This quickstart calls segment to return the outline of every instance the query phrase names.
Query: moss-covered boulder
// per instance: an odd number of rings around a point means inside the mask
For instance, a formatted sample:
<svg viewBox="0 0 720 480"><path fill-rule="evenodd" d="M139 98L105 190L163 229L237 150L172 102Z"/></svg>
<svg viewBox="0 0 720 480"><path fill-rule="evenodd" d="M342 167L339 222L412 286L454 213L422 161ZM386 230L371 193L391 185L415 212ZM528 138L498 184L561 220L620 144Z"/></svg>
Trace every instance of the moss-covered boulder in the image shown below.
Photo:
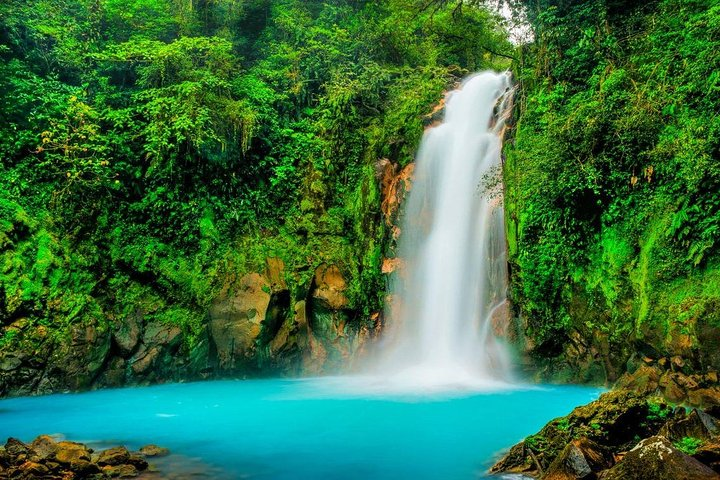
<svg viewBox="0 0 720 480"><path fill-rule="evenodd" d="M631 451L626 454L622 460L602 475L602 480L716 480L720 479L720 475L707 466L676 448L668 439L662 436L653 436L639 442Z"/></svg>
<svg viewBox="0 0 720 480"><path fill-rule="evenodd" d="M491 472L496 473L504 472L540 474L547 471L551 465L572 442L582 439L584 445L598 444L613 451L622 451L631 448L639 439L655 434L663 425L668 417L674 414L673 410L664 404L627 390L615 390L604 394L597 400L587 405L578 407L565 417L552 420L536 434L530 436L510 449L507 455L492 467Z"/></svg>

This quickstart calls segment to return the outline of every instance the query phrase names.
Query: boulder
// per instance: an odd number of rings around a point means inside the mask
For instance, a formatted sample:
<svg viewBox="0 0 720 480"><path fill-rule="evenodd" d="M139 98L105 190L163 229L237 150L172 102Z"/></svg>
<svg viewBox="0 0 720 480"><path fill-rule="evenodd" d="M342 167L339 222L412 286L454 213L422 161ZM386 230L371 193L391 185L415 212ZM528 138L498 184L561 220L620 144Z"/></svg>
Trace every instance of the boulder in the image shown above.
<svg viewBox="0 0 720 480"><path fill-rule="evenodd" d="M668 370L669 371L664 372L659 381L659 386L663 395L668 401L678 403L682 402L686 398L687 393L681 384L683 383L681 380L682 375Z"/></svg>
<svg viewBox="0 0 720 480"><path fill-rule="evenodd" d="M91 450L84 445L80 443L65 441L57 443L58 450L55 454L56 461L74 471L88 471L93 469L89 467L91 465Z"/></svg>
<svg viewBox="0 0 720 480"><path fill-rule="evenodd" d="M61 385L50 383L49 389L56 390L62 385L72 390L78 390L90 387L101 371L104 366L111 347L111 335L108 328L100 326L96 323L71 325L67 333L69 341L60 342L54 350L48 361L50 368L45 372L56 381L60 381Z"/></svg>
<svg viewBox="0 0 720 480"><path fill-rule="evenodd" d="M590 478L591 475L596 474L611 467L614 462L612 453L607 449L584 437L573 441L568 444L551 464L548 469L542 477L542 480L573 480Z"/></svg>
<svg viewBox="0 0 720 480"><path fill-rule="evenodd" d="M32 479L45 478L50 472L48 468L45 465L31 461L27 461L20 465L13 473L13 478Z"/></svg>
<svg viewBox="0 0 720 480"><path fill-rule="evenodd" d="M21 366L23 362L21 357L14 352L3 353L0 357L0 371L8 372L13 371L17 369Z"/></svg>
<svg viewBox="0 0 720 480"><path fill-rule="evenodd" d="M7 455L11 458L22 458L23 460L33 454L33 453L29 446L23 442L15 438L10 437L7 441L5 445L4 449Z"/></svg>
<svg viewBox="0 0 720 480"><path fill-rule="evenodd" d="M130 456L130 452L124 447L114 447L100 452L97 460L97 464L101 466L116 466L124 464L128 462Z"/></svg>
<svg viewBox="0 0 720 480"><path fill-rule="evenodd" d="M714 386L706 388L700 388L688 393L688 400L692 405L702 407L706 409L714 407L720 407L720 386Z"/></svg>
<svg viewBox="0 0 720 480"><path fill-rule="evenodd" d="M720 441L717 440L706 444L698 448L693 456L697 460L708 466L717 472L720 472Z"/></svg>
<svg viewBox="0 0 720 480"><path fill-rule="evenodd" d="M690 456L685 454L673 446L667 438L660 436L653 436L640 442L630 451L625 455L623 459L602 476L602 480L716 480L720 479L720 475L707 466Z"/></svg>
<svg viewBox="0 0 720 480"><path fill-rule="evenodd" d="M694 408L689 414L670 419L660 430L658 434L663 436L672 441L679 441L686 437L696 438L705 441L709 440L718 433L718 421L713 417Z"/></svg>
<svg viewBox="0 0 720 480"><path fill-rule="evenodd" d="M244 276L236 282L226 286L212 303L209 311L211 336L216 348L218 361L220 369L233 369L247 357L252 355L256 339L260 334L271 299L271 289L269 281L262 275L253 273Z"/></svg>
<svg viewBox="0 0 720 480"><path fill-rule="evenodd" d="M649 394L655 392L658 388L660 379L662 372L656 367L648 365L641 365L633 374L626 374L618 380L617 387L629 389L641 394Z"/></svg>
<svg viewBox="0 0 720 480"><path fill-rule="evenodd" d="M149 465L144 456L140 454L136 453L131 453L127 460L127 464L135 467L138 471L143 471L148 469Z"/></svg>
<svg viewBox="0 0 720 480"><path fill-rule="evenodd" d="M145 328L140 346L135 354L129 361L131 365L132 372L137 376L146 376L152 374L161 365L165 364L172 359L182 342L182 331L175 325L170 324L158 321L154 321L147 324Z"/></svg>
<svg viewBox="0 0 720 480"><path fill-rule="evenodd" d="M515 445L497 462L490 469L491 474L505 473L514 474L523 474L534 475L540 472L540 466L536 456L532 452L530 448L526 447L525 441Z"/></svg>
<svg viewBox="0 0 720 480"><path fill-rule="evenodd" d="M120 354L123 358L128 358L132 355L140 340L141 331L140 328L140 323L142 319L141 315L139 313L135 315L130 315L121 321L116 323L112 336L113 342L117 347Z"/></svg>
<svg viewBox="0 0 720 480"><path fill-rule="evenodd" d="M10 461L11 459L4 447L0 447L0 472L2 472L2 469L10 465Z"/></svg>
<svg viewBox="0 0 720 480"><path fill-rule="evenodd" d="M30 446L35 453L36 457L42 460L54 458L57 453L59 449L58 445L53 438L47 435L41 435L34 440Z"/></svg>
<svg viewBox="0 0 720 480"><path fill-rule="evenodd" d="M131 478L138 477L140 473L136 467L132 465L128 464L121 464L123 465L112 466L108 465L103 467L102 472L106 475L112 478Z"/></svg>
<svg viewBox="0 0 720 480"><path fill-rule="evenodd" d="M597 400L587 405L575 408L568 416L551 421L538 433L529 437L511 449L509 453L490 469L492 473L510 472L545 471L572 440L584 437L598 444L617 451L627 450L633 446L636 436L644 437L655 434L665 422L663 418L651 416L647 398L628 390L614 390L604 394Z"/></svg>
<svg viewBox="0 0 720 480"><path fill-rule="evenodd" d="M330 310L339 310L345 308L348 304L348 300L345 294L347 287L346 282L339 268L334 265L321 265L316 269L314 283L313 298Z"/></svg>
<svg viewBox="0 0 720 480"><path fill-rule="evenodd" d="M144 446L139 449L139 453L147 457L161 457L169 455L170 452L169 449L152 444Z"/></svg>

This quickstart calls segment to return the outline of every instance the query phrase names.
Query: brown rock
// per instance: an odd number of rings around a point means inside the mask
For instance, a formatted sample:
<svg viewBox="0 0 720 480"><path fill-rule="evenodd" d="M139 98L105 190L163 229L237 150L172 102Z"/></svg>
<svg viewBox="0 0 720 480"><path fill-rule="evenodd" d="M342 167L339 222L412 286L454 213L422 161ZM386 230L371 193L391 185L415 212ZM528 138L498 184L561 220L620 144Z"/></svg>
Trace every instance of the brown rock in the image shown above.
<svg viewBox="0 0 720 480"><path fill-rule="evenodd" d="M270 352L272 356L277 356L282 352L287 350L292 347L292 342L290 342L292 332L295 327L295 323L292 321L284 321L277 333L270 342L269 345Z"/></svg>
<svg viewBox="0 0 720 480"><path fill-rule="evenodd" d="M130 452L124 447L114 447L100 452L97 462L98 465L103 466L116 466L121 465L127 463L130 456Z"/></svg>
<svg viewBox="0 0 720 480"><path fill-rule="evenodd" d="M235 368L237 361L243 359L251 354L254 348L255 341L261 333L261 325L266 316L271 297L271 289L270 284L264 276L253 273L244 276L238 281L226 286L212 304L209 311L210 319L210 332L217 351L220 368L226 369Z"/></svg>
<svg viewBox="0 0 720 480"><path fill-rule="evenodd" d="M149 466L148 462L146 460L142 454L131 453L127 461L127 464L134 466L137 470L142 471L147 470Z"/></svg>
<svg viewBox="0 0 720 480"><path fill-rule="evenodd" d="M497 338L508 338L511 329L510 328L512 324L512 315L510 302L506 300L495 308L492 312L490 320L493 332Z"/></svg>
<svg viewBox="0 0 720 480"><path fill-rule="evenodd" d="M686 397L686 392L680 385L677 380L678 374L674 373L670 371L666 371L659 380L659 385L662 389L664 397L669 401L679 403L683 401Z"/></svg>
<svg viewBox="0 0 720 480"><path fill-rule="evenodd" d="M699 447L693 457L704 464L708 466L717 472L720 472L720 441L717 440Z"/></svg>
<svg viewBox="0 0 720 480"><path fill-rule="evenodd" d="M513 446L490 470L490 474L504 473L536 475L539 471L540 466L529 452L524 442L522 442Z"/></svg>
<svg viewBox="0 0 720 480"><path fill-rule="evenodd" d="M680 356L675 356L671 358L671 362L674 368L681 369L685 366L685 362L683 358Z"/></svg>
<svg viewBox="0 0 720 480"><path fill-rule="evenodd" d="M632 374L626 374L618 380L618 387L627 388L642 394L650 394L658 389L661 373L657 368L646 365L642 365Z"/></svg>
<svg viewBox="0 0 720 480"><path fill-rule="evenodd" d="M587 405L578 407L565 417L556 419L550 422L539 432L512 448L508 454L491 469L493 473L509 472L514 473L525 471L542 471L547 469L570 442L576 438L586 437L596 443L611 448L615 451L623 451L635 445L635 438L652 435L657 432L664 422L661 418L653 419L649 418L650 410L647 398L628 390L614 390L604 394L597 400Z"/></svg>
<svg viewBox="0 0 720 480"><path fill-rule="evenodd" d="M45 466L39 463L28 461L19 466L13 474L12 476L16 478L25 478L30 479L43 478L49 474L49 469Z"/></svg>
<svg viewBox="0 0 720 480"><path fill-rule="evenodd" d="M54 458L59 449L59 448L54 439L47 435L41 435L34 440L30 446L35 453L38 458L42 460L50 458Z"/></svg>
<svg viewBox="0 0 720 480"><path fill-rule="evenodd" d="M345 292L347 285L345 280L339 268L334 265L321 265L316 269L315 278L315 288L313 292L313 297L327 304L328 308L335 310L339 310L346 307L348 302Z"/></svg>
<svg viewBox="0 0 720 480"><path fill-rule="evenodd" d="M20 457L23 459L32 454L32 452L29 446L23 442L15 438L10 437L7 441L5 445L5 451L9 457L14 458Z"/></svg>
<svg viewBox="0 0 720 480"><path fill-rule="evenodd" d="M718 433L718 427L717 420L710 416L702 412L695 409L686 416L670 419L660 430L658 434L669 439L671 441L681 441L683 438L688 437L704 440L709 440Z"/></svg>
<svg viewBox="0 0 720 480"><path fill-rule="evenodd" d="M140 339L140 324L141 316L138 314L128 316L116 324L112 334L113 341L117 347L122 357L127 358L131 356Z"/></svg>
<svg viewBox="0 0 720 480"><path fill-rule="evenodd" d="M411 163L402 168L386 159L383 159L378 162L377 168L380 179L381 187L381 211L387 225L392 227L395 222L398 210L407 193L411 190L415 164Z"/></svg>
<svg viewBox="0 0 720 480"><path fill-rule="evenodd" d="M55 454L55 459L62 464L68 466L73 470L79 469L79 467L91 462L91 452L85 445L75 442L63 441L56 444L58 448L57 452Z"/></svg>
<svg viewBox="0 0 720 480"><path fill-rule="evenodd" d="M152 444L141 447L139 451L141 454L147 457L161 457L169 455L170 452L169 449Z"/></svg>
<svg viewBox="0 0 720 480"><path fill-rule="evenodd" d="M661 436L653 436L642 441L625 456L623 460L603 474L602 480L719 480L720 476L706 465L680 451L671 444L669 440Z"/></svg>
<svg viewBox="0 0 720 480"><path fill-rule="evenodd" d="M545 474L541 477L544 480L572 480L589 478L593 474L609 468L613 465L614 461L612 453L605 448L586 438L582 438L569 443L552 463Z"/></svg>
<svg viewBox="0 0 720 480"><path fill-rule="evenodd" d="M159 356L162 350L160 346L156 345L146 349L144 348L130 360L132 370L135 375L141 375L147 372L149 372Z"/></svg>
<svg viewBox="0 0 720 480"><path fill-rule="evenodd" d="M384 258L382 263L381 272L384 274L389 274L394 272L403 267L402 259L398 258Z"/></svg>
<svg viewBox="0 0 720 480"><path fill-rule="evenodd" d="M102 472L107 475L113 478L131 478L138 477L139 473L138 469L134 466L129 464L124 464L113 466L107 465L102 468Z"/></svg>
<svg viewBox="0 0 720 480"><path fill-rule="evenodd" d="M720 406L720 387L715 387L701 388L688 393L688 400L692 405L706 408L710 408Z"/></svg>

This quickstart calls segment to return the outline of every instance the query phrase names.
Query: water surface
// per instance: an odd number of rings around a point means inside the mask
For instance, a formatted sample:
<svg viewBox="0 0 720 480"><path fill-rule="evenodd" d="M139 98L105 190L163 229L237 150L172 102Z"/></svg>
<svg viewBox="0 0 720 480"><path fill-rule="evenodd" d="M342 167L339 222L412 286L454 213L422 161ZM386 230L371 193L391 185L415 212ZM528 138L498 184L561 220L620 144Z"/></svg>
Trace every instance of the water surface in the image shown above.
<svg viewBox="0 0 720 480"><path fill-rule="evenodd" d="M550 386L489 392L455 391L420 394L363 392L362 384L336 378L323 379L228 381L181 384L0 400L0 437L14 436L29 441L39 434L61 434L70 439L99 445L122 444L134 449L151 442L168 447L178 456L169 459L179 469L192 468L180 456L198 459L211 478L226 479L466 479L481 478L500 451L537 430L549 420L597 397L599 389L568 386Z"/></svg>

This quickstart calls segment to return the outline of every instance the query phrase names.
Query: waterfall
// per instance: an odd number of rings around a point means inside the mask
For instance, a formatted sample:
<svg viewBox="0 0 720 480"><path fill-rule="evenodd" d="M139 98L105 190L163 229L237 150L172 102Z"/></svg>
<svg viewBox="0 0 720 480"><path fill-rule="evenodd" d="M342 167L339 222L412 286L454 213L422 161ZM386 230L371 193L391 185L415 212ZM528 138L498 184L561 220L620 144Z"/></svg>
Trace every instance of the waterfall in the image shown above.
<svg viewBox="0 0 720 480"><path fill-rule="evenodd" d="M510 113L512 98L510 74L487 71L468 77L458 89L447 94L444 121L425 132L417 157L413 185L406 202L398 250L401 267L394 275L386 315L386 333L378 352L376 370L395 384L414 386L486 386L510 379L510 362L503 344L495 337L492 326L492 315L506 308L507 273L501 174L501 151L504 123Z"/></svg>

